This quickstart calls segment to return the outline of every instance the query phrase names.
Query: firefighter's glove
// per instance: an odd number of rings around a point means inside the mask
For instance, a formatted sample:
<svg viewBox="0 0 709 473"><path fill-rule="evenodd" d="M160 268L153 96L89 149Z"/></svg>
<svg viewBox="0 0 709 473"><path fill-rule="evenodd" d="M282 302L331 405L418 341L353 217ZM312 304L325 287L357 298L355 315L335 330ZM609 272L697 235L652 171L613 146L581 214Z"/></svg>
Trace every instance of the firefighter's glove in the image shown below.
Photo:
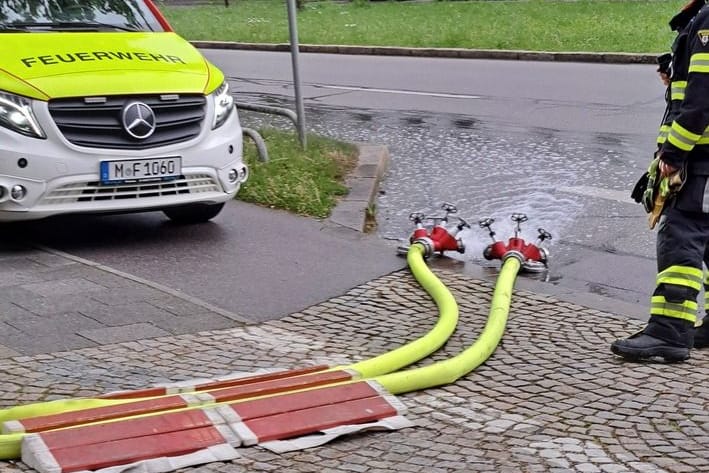
<svg viewBox="0 0 709 473"><path fill-rule="evenodd" d="M680 190L684 183L686 175L684 169L680 169L666 177L661 179L654 194L655 196L652 209L649 213L648 218L649 228L654 229L662 213L666 201Z"/></svg>
<svg viewBox="0 0 709 473"><path fill-rule="evenodd" d="M684 184L685 180L685 174L684 169L679 169L661 180L660 188L660 192L662 196L668 197L677 193L681 189Z"/></svg>

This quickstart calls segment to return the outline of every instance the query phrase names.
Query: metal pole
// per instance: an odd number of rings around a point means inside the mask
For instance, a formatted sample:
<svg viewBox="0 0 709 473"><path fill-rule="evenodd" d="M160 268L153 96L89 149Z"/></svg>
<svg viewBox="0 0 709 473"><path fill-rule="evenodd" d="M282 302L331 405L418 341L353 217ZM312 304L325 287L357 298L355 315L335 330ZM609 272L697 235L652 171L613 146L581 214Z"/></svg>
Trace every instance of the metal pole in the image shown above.
<svg viewBox="0 0 709 473"><path fill-rule="evenodd" d="M297 117L298 121L297 127L299 140L303 149L307 148L305 128L305 115L303 101L301 93L301 89L298 60L299 56L299 52L297 26L296 5L295 0L287 0L291 51L292 65Z"/></svg>

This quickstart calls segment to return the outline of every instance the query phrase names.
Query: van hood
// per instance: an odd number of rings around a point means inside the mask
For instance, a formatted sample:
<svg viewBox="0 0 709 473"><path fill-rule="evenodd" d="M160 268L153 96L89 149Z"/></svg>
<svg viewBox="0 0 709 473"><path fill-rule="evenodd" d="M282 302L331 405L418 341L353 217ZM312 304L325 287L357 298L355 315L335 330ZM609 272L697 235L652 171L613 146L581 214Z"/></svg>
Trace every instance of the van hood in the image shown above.
<svg viewBox="0 0 709 473"><path fill-rule="evenodd" d="M0 58L0 72L4 72L0 85L4 90L43 100L66 97L105 95L170 93L209 93L221 83L223 76L220 71L213 66L188 42L173 32L158 33L134 32L51 32L47 33L2 33L3 52ZM17 85L12 88L10 78L14 78Z"/></svg>

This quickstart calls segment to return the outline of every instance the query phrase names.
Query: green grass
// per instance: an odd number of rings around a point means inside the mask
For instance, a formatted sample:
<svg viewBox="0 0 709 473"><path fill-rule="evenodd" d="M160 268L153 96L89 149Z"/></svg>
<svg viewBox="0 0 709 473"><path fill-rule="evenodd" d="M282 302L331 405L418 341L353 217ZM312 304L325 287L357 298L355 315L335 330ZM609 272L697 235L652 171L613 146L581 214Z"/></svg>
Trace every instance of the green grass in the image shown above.
<svg viewBox="0 0 709 473"><path fill-rule="evenodd" d="M294 133L286 132L273 129L265 129L259 131L266 142L270 159L267 163L258 161L256 149L251 140L245 138L244 147L244 157L250 169L250 178L238 194L240 200L286 210L299 214L321 218L327 217L340 196L347 195L347 188L343 185L344 177L356 165L357 151L356 146L309 134L307 151L302 150Z"/></svg>
<svg viewBox="0 0 709 473"><path fill-rule="evenodd" d="M356 0L352 2L309 1L297 17L300 43L491 49L513 49L517 50L657 53L668 50L673 35L666 23L686 0L595 0L555 1L547 0L499 1L367 2ZM162 6L162 10L178 33L191 40L216 40L246 42L287 43L289 38L285 0L233 0L228 8L218 1L213 5L191 6Z"/></svg>

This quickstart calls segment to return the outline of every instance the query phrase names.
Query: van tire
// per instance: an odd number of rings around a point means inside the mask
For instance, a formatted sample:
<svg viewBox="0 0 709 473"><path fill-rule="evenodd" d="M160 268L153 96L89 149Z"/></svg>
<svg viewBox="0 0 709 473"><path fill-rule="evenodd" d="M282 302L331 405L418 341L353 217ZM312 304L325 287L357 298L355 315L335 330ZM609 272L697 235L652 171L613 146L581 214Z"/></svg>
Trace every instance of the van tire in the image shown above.
<svg viewBox="0 0 709 473"><path fill-rule="evenodd" d="M218 215L224 206L224 203L219 203L217 204L193 204L167 208L163 209L163 213L171 220L177 223L184 224L191 224L207 222Z"/></svg>

